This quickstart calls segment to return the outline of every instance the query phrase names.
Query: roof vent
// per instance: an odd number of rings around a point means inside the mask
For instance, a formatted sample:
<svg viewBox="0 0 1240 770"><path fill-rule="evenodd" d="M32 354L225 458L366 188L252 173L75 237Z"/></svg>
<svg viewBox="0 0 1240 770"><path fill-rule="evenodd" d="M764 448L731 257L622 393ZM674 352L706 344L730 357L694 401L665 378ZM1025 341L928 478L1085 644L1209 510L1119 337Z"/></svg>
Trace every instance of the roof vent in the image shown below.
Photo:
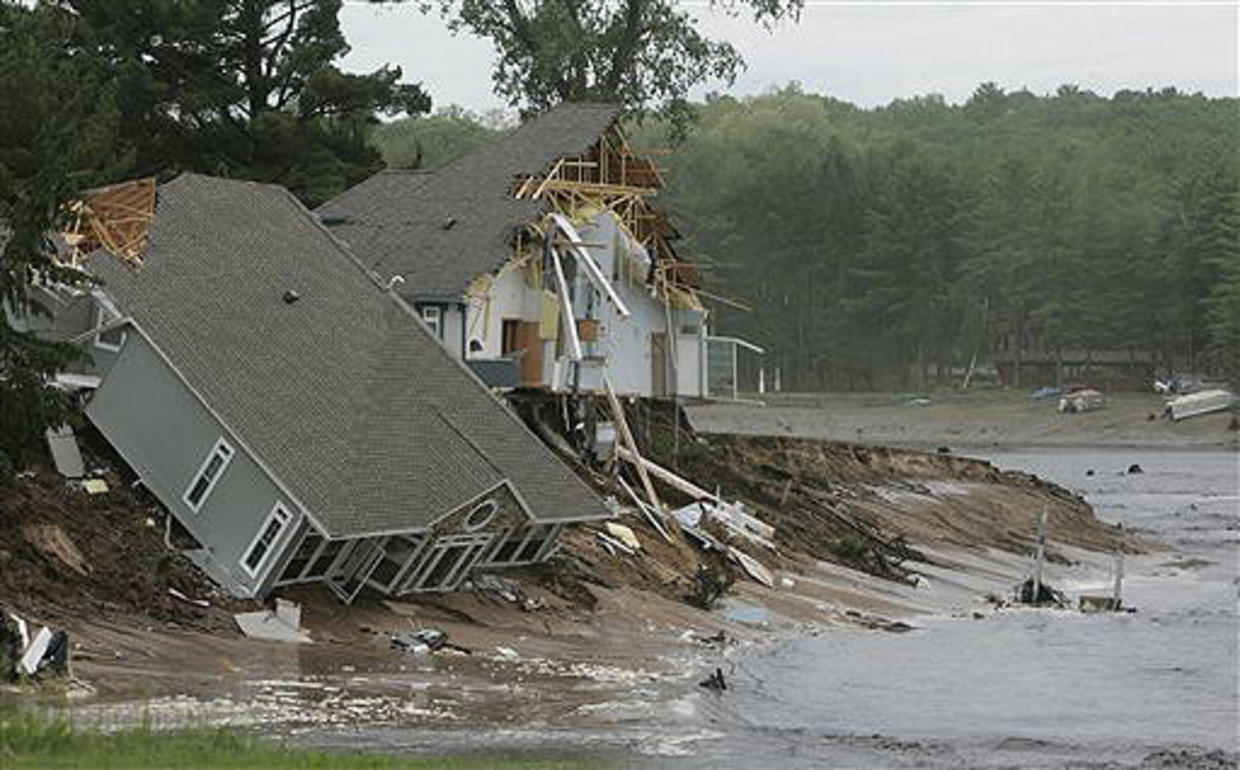
<svg viewBox="0 0 1240 770"><path fill-rule="evenodd" d="M457 219L453 217L446 218L442 224L442 230L450 230L454 227L457 222Z"/></svg>
<svg viewBox="0 0 1240 770"><path fill-rule="evenodd" d="M290 289L283 294L283 301L287 304L293 304L300 299L300 294L294 290Z"/></svg>

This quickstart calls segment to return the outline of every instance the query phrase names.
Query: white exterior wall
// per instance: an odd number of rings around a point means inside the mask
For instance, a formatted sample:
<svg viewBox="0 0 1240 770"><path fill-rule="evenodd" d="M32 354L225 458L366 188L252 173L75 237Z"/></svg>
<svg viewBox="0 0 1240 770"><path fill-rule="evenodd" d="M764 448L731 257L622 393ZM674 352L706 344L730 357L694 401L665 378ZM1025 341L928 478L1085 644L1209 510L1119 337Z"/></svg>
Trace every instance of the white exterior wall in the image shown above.
<svg viewBox="0 0 1240 770"><path fill-rule="evenodd" d="M447 306L443 318L443 331L442 342L447 348L459 357L466 355L468 341L464 335L464 314L461 304L452 304Z"/></svg>
<svg viewBox="0 0 1240 770"><path fill-rule="evenodd" d="M704 322L694 322L698 329L697 335L679 334L677 340L677 377L678 383L677 394L683 396L706 397L705 382L706 346L705 340ZM682 311L682 316L703 315L695 311ZM691 321L682 320L682 326Z"/></svg>
<svg viewBox="0 0 1240 770"><path fill-rule="evenodd" d="M483 296L471 298L466 311L466 351L472 339L482 342L482 350L466 357L497 358L502 355L502 323L503 319L539 320L541 312L541 297L538 290L526 286L524 270L518 269L508 269L490 281L489 291Z"/></svg>
<svg viewBox="0 0 1240 770"><path fill-rule="evenodd" d="M605 357L606 367L583 367L583 386L601 389L601 377L604 372L618 393L645 396L653 395L652 333L665 333L674 343L670 345L669 356L674 352L674 381L669 371L668 387L680 396L703 396L701 375L704 356L704 312L695 310L670 310L672 329L669 335L667 310L662 302L651 296L644 282L644 273L649 267L649 259L643 246L632 240L610 212L605 212L580 229L581 240L591 245L585 249L594 259L630 312L629 318L622 318L612 303L593 287L583 274L578 275L574 310L578 318L586 318L586 303L579 300L589 295L593 296L594 316L602 322L600 340L593 346L596 354ZM622 277L615 281L617 251L638 256L642 273L635 282ZM686 335L680 332L687 325L696 328L696 334Z"/></svg>
<svg viewBox="0 0 1240 770"><path fill-rule="evenodd" d="M605 295L594 288L567 249L561 249L562 262L570 276L574 316L578 319L594 319L600 322L599 340L593 342L581 341L583 358L579 368L578 385L582 390L601 391L604 374L618 394L645 396L653 395L652 333L669 334L669 355L674 354L674 377L668 373L668 385L678 396L705 397L705 311L672 309L670 335L668 313L661 301L650 296L643 279L650 263L644 247L629 238L611 212L604 212L579 230L587 249L631 313L624 319ZM509 319L538 322L543 308L541 290L527 285L524 269L508 269L490 281L486 294L470 299L465 314L465 357L492 359L502 356L502 320ZM567 339L543 341L543 386L559 391L572 390L572 367L568 359ZM641 266L636 280L616 279L617 250L635 256ZM546 289L558 293L554 272L545 269L543 279ZM456 334L449 313L445 318L445 332ZM468 353L471 340L481 342L480 352ZM556 349L562 351L558 367Z"/></svg>

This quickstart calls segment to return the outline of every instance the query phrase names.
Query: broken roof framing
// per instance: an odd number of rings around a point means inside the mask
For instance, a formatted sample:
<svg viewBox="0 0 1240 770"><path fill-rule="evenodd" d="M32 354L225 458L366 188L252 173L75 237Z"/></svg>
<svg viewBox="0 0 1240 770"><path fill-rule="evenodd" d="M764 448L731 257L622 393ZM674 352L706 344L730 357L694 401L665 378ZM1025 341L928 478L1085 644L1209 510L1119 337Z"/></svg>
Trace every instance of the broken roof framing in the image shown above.
<svg viewBox="0 0 1240 770"><path fill-rule="evenodd" d="M285 190L275 186L184 174L154 190L144 180L86 196L79 233L109 232L89 254L82 252L94 235L78 238L71 261L104 284L85 298L109 306L127 331L114 354L100 360L100 380L85 413L150 489L201 545L192 558L222 584L240 595L264 595L275 583L321 581L349 602L365 584L387 592L452 589L475 565L510 566L544 558L566 522L602 519L610 514L600 499L449 353L427 336L409 305L380 283ZM100 333L100 315L91 313L64 334L85 344ZM139 234L131 200L150 191L152 213ZM308 538L319 549L311 565L290 566ZM387 563L409 579L371 580Z"/></svg>
<svg viewBox="0 0 1240 770"><path fill-rule="evenodd" d="M650 199L657 196L665 181L652 156L633 151L617 120L613 120L603 133L580 154L562 156L544 173L525 174L513 181L513 195L515 199L545 202L549 210L579 222L587 215L610 210L617 218L622 228L645 249L655 266L654 278L663 299L683 308L701 308L695 293L700 287L700 276L696 265L679 257L671 242L680 237L666 215L655 207ZM546 215L539 233L544 238L549 231Z"/></svg>

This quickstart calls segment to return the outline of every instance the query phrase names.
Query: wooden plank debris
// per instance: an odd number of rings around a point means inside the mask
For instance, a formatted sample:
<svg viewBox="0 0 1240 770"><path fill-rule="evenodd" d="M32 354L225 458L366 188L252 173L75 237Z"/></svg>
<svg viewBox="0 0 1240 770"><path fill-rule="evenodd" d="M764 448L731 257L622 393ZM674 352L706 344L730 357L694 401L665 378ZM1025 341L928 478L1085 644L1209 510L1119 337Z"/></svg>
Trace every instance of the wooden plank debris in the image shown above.
<svg viewBox="0 0 1240 770"><path fill-rule="evenodd" d="M622 445L618 450L618 455L623 459L631 463L638 471L639 475L649 473L659 478L670 486L697 500L705 500L719 501L718 497L712 493L682 478L668 470L646 459L633 449Z"/></svg>
<svg viewBox="0 0 1240 770"><path fill-rule="evenodd" d="M617 480L622 488L630 497L634 502L638 510L642 512L646 519L665 541L671 543L673 539L660 521L658 515L652 511L649 505L640 499L640 498L627 482L621 477L617 476Z"/></svg>
<svg viewBox="0 0 1240 770"><path fill-rule="evenodd" d="M86 256L100 248L106 249L117 258L133 267L140 267L147 240L148 229L154 218L156 203L156 181L153 176L87 191L77 200L67 206L74 217L63 235L71 250L69 261L72 266L79 266Z"/></svg>
<svg viewBox="0 0 1240 770"><path fill-rule="evenodd" d="M773 576L769 569L753 558L733 546L728 548L728 555L740 564L746 573L754 580L768 587L773 588L774 584Z"/></svg>
<svg viewBox="0 0 1240 770"><path fill-rule="evenodd" d="M691 497L701 505L701 510L708 518L717 521L731 532L761 545L773 551L777 549L772 540L776 528L743 511L742 503L729 503L717 495L640 456L629 451L624 447L618 447L618 456L635 466L644 469L667 484Z"/></svg>
<svg viewBox="0 0 1240 770"><path fill-rule="evenodd" d="M596 538L610 553L614 554L617 550L628 555L635 555L637 551L621 541L602 532L595 532Z"/></svg>
<svg viewBox="0 0 1240 770"><path fill-rule="evenodd" d="M641 460L641 456L638 450L623 410L607 377L603 377L604 390L620 431L623 444L620 448L622 457L625 450L632 456ZM656 494L644 463L639 461L635 463L639 478L649 501L654 508L661 512L662 506Z"/></svg>
<svg viewBox="0 0 1240 770"><path fill-rule="evenodd" d="M632 529L622 524L610 521L605 523L605 527L609 535L619 540L632 549L636 551L641 549L641 545Z"/></svg>

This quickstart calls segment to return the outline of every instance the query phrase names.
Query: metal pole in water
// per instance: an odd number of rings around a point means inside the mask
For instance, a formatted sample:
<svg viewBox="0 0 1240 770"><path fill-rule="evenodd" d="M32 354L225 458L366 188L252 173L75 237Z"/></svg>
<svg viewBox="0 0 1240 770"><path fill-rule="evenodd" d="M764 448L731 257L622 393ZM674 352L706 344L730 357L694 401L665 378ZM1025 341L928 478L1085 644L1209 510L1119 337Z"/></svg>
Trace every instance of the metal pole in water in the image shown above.
<svg viewBox="0 0 1240 770"><path fill-rule="evenodd" d="M1041 513L1038 531L1038 538L1033 577L1031 604L1038 604L1041 590L1046 538L1046 533L1048 514L1048 508L1044 506Z"/></svg>
<svg viewBox="0 0 1240 770"><path fill-rule="evenodd" d="M1115 560L1115 569L1113 595L1113 599L1114 609L1118 610L1121 605L1121 590L1123 577L1124 563L1124 546L1125 532L1123 524L1119 523L1119 540Z"/></svg>

